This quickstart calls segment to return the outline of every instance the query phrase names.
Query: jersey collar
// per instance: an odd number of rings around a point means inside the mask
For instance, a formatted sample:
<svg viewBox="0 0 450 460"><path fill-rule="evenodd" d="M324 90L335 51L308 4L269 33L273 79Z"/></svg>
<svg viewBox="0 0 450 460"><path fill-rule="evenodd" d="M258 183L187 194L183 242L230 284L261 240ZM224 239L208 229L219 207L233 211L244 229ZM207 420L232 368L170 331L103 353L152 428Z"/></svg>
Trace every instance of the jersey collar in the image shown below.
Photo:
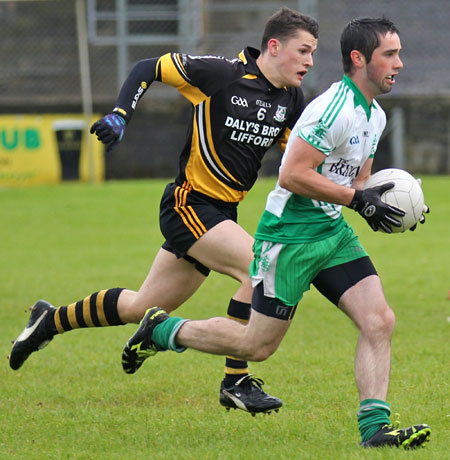
<svg viewBox="0 0 450 460"><path fill-rule="evenodd" d="M248 72L256 75L260 74L259 68L256 63L256 59L260 56L260 51L255 48L251 47L245 47L239 54L239 58L245 66Z"/></svg>
<svg viewBox="0 0 450 460"><path fill-rule="evenodd" d="M260 51L257 49L249 46L243 49L239 54L239 58L243 63L247 72L247 73L255 75L262 78L266 82L268 86L270 91L280 90L281 88L276 87L266 78L257 65L256 61L260 54Z"/></svg>
<svg viewBox="0 0 450 460"><path fill-rule="evenodd" d="M355 109L358 105L361 105L365 112L368 120L370 120L371 112L371 108L376 109L375 105L372 100L370 107L365 97L360 90L356 85L351 79L351 78L344 74L343 78L343 82L353 91L354 95L354 105Z"/></svg>

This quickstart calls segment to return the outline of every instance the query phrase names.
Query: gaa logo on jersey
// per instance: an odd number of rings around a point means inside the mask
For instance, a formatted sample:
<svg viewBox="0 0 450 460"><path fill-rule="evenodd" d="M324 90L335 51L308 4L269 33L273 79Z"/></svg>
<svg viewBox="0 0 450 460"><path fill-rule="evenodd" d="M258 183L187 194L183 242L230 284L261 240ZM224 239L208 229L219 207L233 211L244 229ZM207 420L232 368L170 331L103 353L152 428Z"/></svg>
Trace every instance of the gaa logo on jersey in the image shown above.
<svg viewBox="0 0 450 460"><path fill-rule="evenodd" d="M248 104L247 100L243 97L240 97L235 95L231 97L231 103L234 105L236 105L248 108Z"/></svg>
<svg viewBox="0 0 450 460"><path fill-rule="evenodd" d="M280 123L285 121L286 119L287 107L285 107L278 105L278 107L276 113L273 118L276 120L274 121L280 122Z"/></svg>

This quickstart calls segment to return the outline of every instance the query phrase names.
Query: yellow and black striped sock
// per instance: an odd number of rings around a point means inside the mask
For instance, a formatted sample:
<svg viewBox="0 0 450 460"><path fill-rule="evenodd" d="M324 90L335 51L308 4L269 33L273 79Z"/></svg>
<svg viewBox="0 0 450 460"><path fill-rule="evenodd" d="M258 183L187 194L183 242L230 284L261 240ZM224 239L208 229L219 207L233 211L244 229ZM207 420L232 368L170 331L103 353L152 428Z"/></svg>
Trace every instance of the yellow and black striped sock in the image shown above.
<svg viewBox="0 0 450 460"><path fill-rule="evenodd" d="M225 375L224 384L227 388L231 386L238 380L248 374L248 366L247 361L244 361L231 356L227 356L225 362ZM228 308L227 313L227 317L243 324L247 324L250 317L250 309L251 305L248 303L241 302L231 299Z"/></svg>
<svg viewBox="0 0 450 460"><path fill-rule="evenodd" d="M58 307L53 313L53 315L48 315L47 322L47 326L57 334L61 334L74 329L92 327L100 327L120 325L124 324L119 317L117 309L118 298L124 288L114 288L112 289L99 291L75 303L65 306Z"/></svg>

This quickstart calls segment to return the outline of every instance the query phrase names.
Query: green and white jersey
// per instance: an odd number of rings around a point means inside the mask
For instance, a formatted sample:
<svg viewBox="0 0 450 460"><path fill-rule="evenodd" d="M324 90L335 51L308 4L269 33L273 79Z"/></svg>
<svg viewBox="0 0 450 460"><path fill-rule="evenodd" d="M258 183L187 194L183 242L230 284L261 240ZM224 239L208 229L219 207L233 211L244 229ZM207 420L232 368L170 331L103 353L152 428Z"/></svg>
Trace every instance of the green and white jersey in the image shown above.
<svg viewBox="0 0 450 460"><path fill-rule="evenodd" d="M373 157L386 122L386 115L375 99L370 107L362 93L348 76L344 76L342 81L333 83L329 89L311 102L305 109L291 132L281 166L289 152L293 139L297 136L309 143L326 155L326 160L316 169L319 173L337 184L350 187L367 159ZM315 200L295 194L283 188L277 183L276 188L269 194L264 212L258 226L255 237L262 240L286 243L317 241L335 234L345 224L341 212L343 206Z"/></svg>

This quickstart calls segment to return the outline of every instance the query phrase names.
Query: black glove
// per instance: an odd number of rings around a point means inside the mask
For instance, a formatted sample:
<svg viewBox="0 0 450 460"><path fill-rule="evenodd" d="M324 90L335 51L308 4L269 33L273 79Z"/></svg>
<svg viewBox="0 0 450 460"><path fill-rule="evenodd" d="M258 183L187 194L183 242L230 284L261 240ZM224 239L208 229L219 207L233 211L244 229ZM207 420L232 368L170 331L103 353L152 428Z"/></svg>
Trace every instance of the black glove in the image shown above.
<svg viewBox="0 0 450 460"><path fill-rule="evenodd" d="M402 210L384 203L381 199L382 194L395 186L394 182L390 182L385 184L373 187L363 190L356 190L352 201L349 206L352 209L356 211L364 218L365 218L372 230L377 231L380 229L387 233L392 233L391 226L401 227L401 222L389 215L392 214L403 217L406 214Z"/></svg>
<svg viewBox="0 0 450 460"><path fill-rule="evenodd" d="M424 214L428 214L430 212L430 208L425 204L424 205L421 216L420 217L418 221L420 222L418 223L424 224L426 219ZM408 230L413 231L417 228L417 224L415 224ZM422 181L419 177L417 180L420 186L422 185Z"/></svg>
<svg viewBox="0 0 450 460"><path fill-rule="evenodd" d="M122 139L125 130L126 122L123 117L115 113L111 113L97 121L91 126L90 131L91 134L95 133L99 141L106 145L106 151L108 152L118 145Z"/></svg>

